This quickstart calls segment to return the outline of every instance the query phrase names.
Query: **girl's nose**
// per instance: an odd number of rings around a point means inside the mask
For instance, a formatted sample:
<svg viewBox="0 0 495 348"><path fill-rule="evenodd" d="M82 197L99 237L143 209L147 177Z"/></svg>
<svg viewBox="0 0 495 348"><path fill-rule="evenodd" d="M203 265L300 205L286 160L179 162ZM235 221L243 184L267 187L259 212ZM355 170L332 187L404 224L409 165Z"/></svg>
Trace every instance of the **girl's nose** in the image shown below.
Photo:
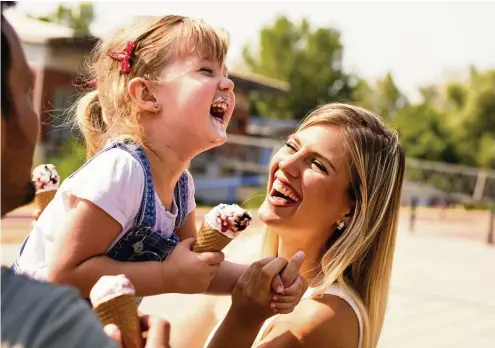
<svg viewBox="0 0 495 348"><path fill-rule="evenodd" d="M219 87L222 91L231 92L234 90L234 83L230 78L226 77L225 77L220 81L220 85Z"/></svg>

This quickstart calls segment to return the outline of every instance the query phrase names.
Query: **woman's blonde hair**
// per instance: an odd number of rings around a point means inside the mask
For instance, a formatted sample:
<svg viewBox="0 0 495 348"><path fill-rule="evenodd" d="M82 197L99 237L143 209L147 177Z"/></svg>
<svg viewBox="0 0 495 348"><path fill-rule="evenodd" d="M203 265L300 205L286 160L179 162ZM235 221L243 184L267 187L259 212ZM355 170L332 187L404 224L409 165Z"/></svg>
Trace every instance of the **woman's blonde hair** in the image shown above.
<svg viewBox="0 0 495 348"><path fill-rule="evenodd" d="M202 59L214 60L222 64L225 60L229 43L228 34L224 31L217 31L204 22L181 16L172 15L160 18L152 17L143 17L136 20L131 26L119 29L109 40L100 40L91 53L87 65L91 77L95 79L97 89L82 96L71 109L74 115L75 124L81 131L85 139L88 158L98 152L110 137L122 135L129 136L139 142L144 142L144 136L139 121L140 113L127 91L127 86L130 80L136 77L140 77L150 80L157 80L166 66L175 60L195 55ZM131 57L131 68L129 73L120 73L121 63L109 57L107 53L123 51L130 40L136 44Z"/></svg>
<svg viewBox="0 0 495 348"><path fill-rule="evenodd" d="M343 142L348 158L351 181L350 191L356 203L351 222L337 239L332 238L323 255L321 263L322 273L318 278L316 295L320 295L333 283L337 281L357 302L363 317L364 334L363 347L375 347L378 342L384 319L388 295L397 232L401 193L405 166L405 156L396 132L389 131L379 117L362 108L345 104L331 103L319 107L310 113L295 132L317 125L337 126L341 129ZM265 256L273 256L277 254L278 244L278 236L267 228L264 240L263 249Z"/></svg>

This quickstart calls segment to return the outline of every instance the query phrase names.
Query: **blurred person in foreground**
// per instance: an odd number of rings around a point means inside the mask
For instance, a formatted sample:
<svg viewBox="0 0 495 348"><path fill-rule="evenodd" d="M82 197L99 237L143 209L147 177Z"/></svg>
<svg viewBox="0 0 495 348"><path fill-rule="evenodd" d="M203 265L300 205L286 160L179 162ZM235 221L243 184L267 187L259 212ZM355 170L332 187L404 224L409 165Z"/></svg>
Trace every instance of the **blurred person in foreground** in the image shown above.
<svg viewBox="0 0 495 348"><path fill-rule="evenodd" d="M104 328L90 308L72 288L37 282L24 276L15 275L6 267L1 268L1 347L114 347L121 346L121 334L116 326L110 325ZM30 101L34 78L23 53L20 42L13 28L3 16L3 10L11 4L2 2L1 31L1 123L1 152L2 162L1 185L1 216L33 200L35 191L31 181L31 170L34 151L39 129L39 121ZM155 317L141 316L143 330L147 335L146 347L169 347L169 323Z"/></svg>

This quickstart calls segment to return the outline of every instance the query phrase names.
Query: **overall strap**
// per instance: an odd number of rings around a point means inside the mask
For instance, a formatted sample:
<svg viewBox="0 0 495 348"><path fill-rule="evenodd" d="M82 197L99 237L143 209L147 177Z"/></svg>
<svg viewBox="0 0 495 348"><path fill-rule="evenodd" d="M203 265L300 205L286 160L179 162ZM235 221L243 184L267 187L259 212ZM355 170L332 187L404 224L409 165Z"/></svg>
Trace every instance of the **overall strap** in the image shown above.
<svg viewBox="0 0 495 348"><path fill-rule="evenodd" d="M156 221L155 194L153 179L151 172L151 167L144 151L140 146L130 141L115 142L116 147L125 151L132 155L140 164L143 169L144 175L144 183L143 196L138 213L135 219L135 227L153 227Z"/></svg>
<svg viewBox="0 0 495 348"><path fill-rule="evenodd" d="M178 211L174 229L175 231L179 229L183 224L187 218L188 202L189 191L188 184L188 180L189 182L188 176L186 172L183 172L179 180L175 187L174 192L175 200L177 205Z"/></svg>

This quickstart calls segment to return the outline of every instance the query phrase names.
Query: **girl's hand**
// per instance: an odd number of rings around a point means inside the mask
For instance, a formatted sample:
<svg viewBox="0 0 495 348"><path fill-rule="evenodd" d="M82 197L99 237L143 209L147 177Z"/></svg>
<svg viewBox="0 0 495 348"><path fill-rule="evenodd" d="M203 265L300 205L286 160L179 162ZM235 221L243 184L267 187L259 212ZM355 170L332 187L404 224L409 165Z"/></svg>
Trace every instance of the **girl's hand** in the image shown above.
<svg viewBox="0 0 495 348"><path fill-rule="evenodd" d="M308 287L307 281L299 274L296 279L291 286L287 288L280 294L275 294L272 299L271 307L279 314L287 314L292 312L301 299Z"/></svg>
<svg viewBox="0 0 495 348"><path fill-rule="evenodd" d="M247 323L262 322L277 313L270 306L273 294L271 287L272 282L274 277L280 273L288 264L286 260L282 258L265 258L250 265L240 278L232 294L232 302L231 311L233 311Z"/></svg>
<svg viewBox="0 0 495 348"><path fill-rule="evenodd" d="M299 270L303 263L304 259L304 252L298 251L293 257L283 271L280 277L284 287L284 289L281 293L277 292L272 299L271 307L281 314L287 314L292 312L301 299L308 287L307 281L300 275Z"/></svg>
<svg viewBox="0 0 495 348"><path fill-rule="evenodd" d="M181 293L201 293L206 291L210 283L224 258L223 252L211 252L197 253L192 251L192 245L195 239L189 238L179 243L166 260L162 262L164 268L165 282L174 282L176 288L176 292ZM171 274L173 279L169 279Z"/></svg>

